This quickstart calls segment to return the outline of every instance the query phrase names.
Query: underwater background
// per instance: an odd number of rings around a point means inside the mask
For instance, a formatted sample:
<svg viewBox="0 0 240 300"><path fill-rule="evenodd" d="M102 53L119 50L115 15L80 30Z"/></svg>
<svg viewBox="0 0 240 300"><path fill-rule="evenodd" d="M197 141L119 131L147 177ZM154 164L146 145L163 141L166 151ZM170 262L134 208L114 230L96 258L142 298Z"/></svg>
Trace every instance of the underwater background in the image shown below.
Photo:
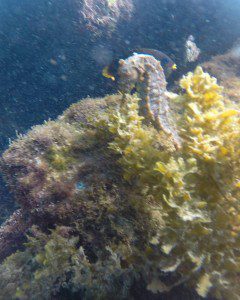
<svg viewBox="0 0 240 300"><path fill-rule="evenodd" d="M193 35L198 46L201 50L201 59L206 60L231 48L239 37L240 27L240 6L237 0L227 1L219 0L203 1L205 0L172 1L150 0L134 1L134 8L131 18L121 20L115 25L114 32L109 33L109 28L103 29L97 29L102 32L97 34L83 26L80 13L82 4L82 0L52 1L37 0L31 1L24 0L18 1L8 0L0 0L0 73L1 115L0 146L2 151L7 148L9 138L15 138L16 132L23 133L33 125L38 124L50 118L54 118L72 103L89 95L92 97L101 96L116 90L116 86L103 78L101 74L103 65L116 53L121 55L124 50L139 47L159 49L172 57L178 66L179 73L192 68L192 65L185 66L184 59L184 44L187 37Z"/></svg>
<svg viewBox="0 0 240 300"><path fill-rule="evenodd" d="M240 0L135 0L129 1L119 0L120 5L115 4L119 1L104 0L54 0L50 1L40 0L0 0L0 148L1 154L8 148L10 142L29 131L31 127L55 119L72 104L86 97L94 98L116 93L118 89L116 83L102 76L102 69L116 57L121 57L126 51L140 47L160 50L169 56L177 65L177 69L168 79L168 86L174 87L183 74L194 70L196 66L218 55L224 54L238 43L240 36ZM3 179L0 179L0 223L4 222L18 206ZM186 61L186 53L185 49L186 41L190 35L194 37L194 41L201 52L199 57L193 62ZM81 181L78 188L81 189Z"/></svg>

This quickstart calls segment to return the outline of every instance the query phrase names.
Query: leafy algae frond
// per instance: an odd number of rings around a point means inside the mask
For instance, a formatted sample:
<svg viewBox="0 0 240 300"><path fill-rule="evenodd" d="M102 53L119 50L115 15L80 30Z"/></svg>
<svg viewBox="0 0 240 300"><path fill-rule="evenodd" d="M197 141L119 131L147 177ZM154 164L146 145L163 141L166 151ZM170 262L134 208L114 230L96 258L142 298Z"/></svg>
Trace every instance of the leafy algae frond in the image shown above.
<svg viewBox="0 0 240 300"><path fill-rule="evenodd" d="M222 159L227 156L229 160L237 153L239 128L239 111L231 106L229 108L221 95L222 89L217 83L215 78L210 77L210 75L203 72L202 67L197 67L194 73L190 73L182 78L180 82L180 86L187 91L183 96L183 105L185 109L183 119L182 134L187 143L185 144L190 152L197 154L205 160L211 160Z"/></svg>

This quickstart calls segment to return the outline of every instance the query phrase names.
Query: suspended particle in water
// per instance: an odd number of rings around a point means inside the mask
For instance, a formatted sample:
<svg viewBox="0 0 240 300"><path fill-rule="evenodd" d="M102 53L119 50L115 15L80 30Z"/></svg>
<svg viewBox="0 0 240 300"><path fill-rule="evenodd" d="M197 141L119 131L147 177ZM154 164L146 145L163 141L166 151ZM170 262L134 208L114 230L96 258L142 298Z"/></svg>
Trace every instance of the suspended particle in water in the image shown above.
<svg viewBox="0 0 240 300"><path fill-rule="evenodd" d="M104 45L98 44L93 47L90 53L91 56L94 61L100 66L105 66L109 64L112 61L113 57L113 52L109 47Z"/></svg>
<svg viewBox="0 0 240 300"><path fill-rule="evenodd" d="M57 61L54 59L52 58L49 60L50 64L55 65L53 66L57 65Z"/></svg>
<svg viewBox="0 0 240 300"><path fill-rule="evenodd" d="M60 80L67 81L67 76L63 74L63 76L62 74L60 78L62 79Z"/></svg>

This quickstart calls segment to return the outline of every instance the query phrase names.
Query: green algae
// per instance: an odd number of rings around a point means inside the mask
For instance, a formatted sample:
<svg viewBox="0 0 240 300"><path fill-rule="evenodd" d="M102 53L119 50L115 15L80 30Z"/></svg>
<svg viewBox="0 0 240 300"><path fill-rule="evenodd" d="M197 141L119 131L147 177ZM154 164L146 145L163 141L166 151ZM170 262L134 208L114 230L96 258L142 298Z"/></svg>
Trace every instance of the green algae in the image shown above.
<svg viewBox="0 0 240 300"><path fill-rule="evenodd" d="M46 159L53 168L58 171L63 171L67 169L69 165L74 163L74 159L72 156L70 147L59 147L55 145L56 146L52 146L47 152L45 158L46 156Z"/></svg>

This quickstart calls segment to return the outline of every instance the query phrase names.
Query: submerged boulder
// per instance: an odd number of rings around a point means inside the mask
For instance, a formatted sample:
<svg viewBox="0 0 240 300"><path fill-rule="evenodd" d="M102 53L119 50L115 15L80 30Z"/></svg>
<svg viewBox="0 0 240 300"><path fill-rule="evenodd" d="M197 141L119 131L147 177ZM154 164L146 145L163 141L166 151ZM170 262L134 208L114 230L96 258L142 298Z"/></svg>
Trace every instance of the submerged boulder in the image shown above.
<svg viewBox="0 0 240 300"><path fill-rule="evenodd" d="M223 88L218 85L216 80L198 66L195 71L184 76L180 82L183 94L169 96L165 89L159 100L168 95L168 100L174 108L169 113L175 122L175 129L181 140L181 147L176 147L174 138L163 128L157 127L143 108L150 108L141 93L132 95L125 93L98 99L86 99L73 105L56 120L35 127L24 136L19 137L2 156L1 169L8 184L20 206L19 214L13 223L5 223L0 230L0 292L3 299L60 299L65 295L77 299L159 299L166 295L166 299L180 299L174 295L174 290L180 286L180 292L193 299L210 295L220 299L239 299L240 206L239 201L240 191L239 144L240 128L239 107L223 98ZM147 82L143 80L134 87L142 92L141 83ZM9 227L18 237L7 234ZM143 72L143 76L149 77L147 72Z"/></svg>
<svg viewBox="0 0 240 300"><path fill-rule="evenodd" d="M228 97L231 101L239 103L240 95L240 41L235 46L226 53L221 55L214 56L208 61L202 64L203 68L212 75L216 77L220 83L220 84L224 86L224 93L225 97Z"/></svg>

